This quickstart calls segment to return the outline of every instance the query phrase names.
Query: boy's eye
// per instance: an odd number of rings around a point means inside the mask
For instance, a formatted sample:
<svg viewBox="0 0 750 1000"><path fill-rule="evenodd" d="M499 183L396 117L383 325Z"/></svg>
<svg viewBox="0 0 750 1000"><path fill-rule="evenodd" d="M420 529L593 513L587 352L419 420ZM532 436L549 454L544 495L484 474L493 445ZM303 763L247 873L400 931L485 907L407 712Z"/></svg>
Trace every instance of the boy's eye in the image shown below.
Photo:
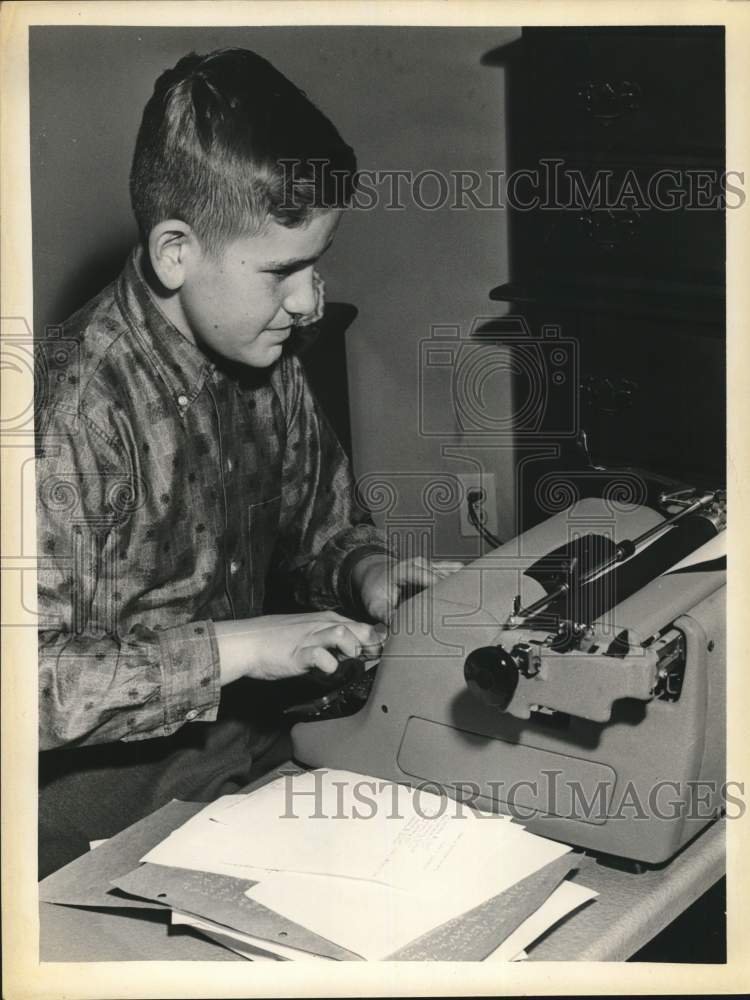
<svg viewBox="0 0 750 1000"><path fill-rule="evenodd" d="M272 270L269 272L277 281L281 281L289 277L294 271L289 269L285 269L283 270Z"/></svg>

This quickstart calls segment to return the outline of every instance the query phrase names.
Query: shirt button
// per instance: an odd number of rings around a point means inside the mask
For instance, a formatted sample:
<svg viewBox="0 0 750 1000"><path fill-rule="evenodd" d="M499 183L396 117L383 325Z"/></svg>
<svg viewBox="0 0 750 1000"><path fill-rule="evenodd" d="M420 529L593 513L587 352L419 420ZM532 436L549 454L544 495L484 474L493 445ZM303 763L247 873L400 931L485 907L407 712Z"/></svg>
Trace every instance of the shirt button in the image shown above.
<svg viewBox="0 0 750 1000"><path fill-rule="evenodd" d="M193 709L186 713L185 719L188 721L191 721L196 718L198 714L199 714L197 710Z"/></svg>
<svg viewBox="0 0 750 1000"><path fill-rule="evenodd" d="M230 563L230 574L236 574L239 569L239 563L233 559Z"/></svg>
<svg viewBox="0 0 750 1000"><path fill-rule="evenodd" d="M177 397L177 402L180 407L183 408L187 407L189 401L187 395L182 394Z"/></svg>

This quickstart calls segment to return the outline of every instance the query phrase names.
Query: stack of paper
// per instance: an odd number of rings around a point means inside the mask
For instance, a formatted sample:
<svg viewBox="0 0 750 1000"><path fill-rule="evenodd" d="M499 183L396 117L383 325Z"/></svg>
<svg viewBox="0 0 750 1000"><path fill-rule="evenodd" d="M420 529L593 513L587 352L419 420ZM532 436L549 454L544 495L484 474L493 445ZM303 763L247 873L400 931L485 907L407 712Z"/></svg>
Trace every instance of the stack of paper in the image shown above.
<svg viewBox="0 0 750 1000"><path fill-rule="evenodd" d="M505 817L480 812L438 794L348 772L321 770L284 776L250 794L224 797L193 816L141 859L145 864L210 874L243 886L243 895L258 912L268 911L361 959L417 958L443 950L463 956L462 939L473 941L467 957L509 961L564 916L596 894L563 878L576 863L569 847L532 834ZM322 957L326 948L313 953L306 942L301 949L285 944L245 917L234 926L224 907L221 921L205 911L192 893L190 905L175 907L163 893L174 919L255 961ZM466 921L473 919L476 926L466 935Z"/></svg>
<svg viewBox="0 0 750 1000"><path fill-rule="evenodd" d="M191 927L217 943L252 961L280 961L297 960L332 961L332 959L273 941L242 933L219 923L173 909L171 924Z"/></svg>

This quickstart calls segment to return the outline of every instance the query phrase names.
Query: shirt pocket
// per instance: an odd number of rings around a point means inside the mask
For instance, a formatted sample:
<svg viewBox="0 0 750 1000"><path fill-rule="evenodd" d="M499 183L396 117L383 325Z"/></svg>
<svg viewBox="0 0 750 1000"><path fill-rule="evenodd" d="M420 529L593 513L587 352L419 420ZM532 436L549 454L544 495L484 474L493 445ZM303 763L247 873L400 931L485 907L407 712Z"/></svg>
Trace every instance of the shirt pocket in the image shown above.
<svg viewBox="0 0 750 1000"><path fill-rule="evenodd" d="M249 597L253 614L262 614L267 578L275 546L278 539L281 504L281 495L260 501L248 507L249 570Z"/></svg>

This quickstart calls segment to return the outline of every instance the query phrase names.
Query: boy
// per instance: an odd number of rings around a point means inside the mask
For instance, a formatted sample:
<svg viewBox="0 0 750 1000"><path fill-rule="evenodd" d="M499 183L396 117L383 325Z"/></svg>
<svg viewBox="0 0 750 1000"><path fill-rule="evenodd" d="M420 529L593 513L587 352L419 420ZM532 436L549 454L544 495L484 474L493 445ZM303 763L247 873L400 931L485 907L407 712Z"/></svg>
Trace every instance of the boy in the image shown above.
<svg viewBox="0 0 750 1000"><path fill-rule="evenodd" d="M371 622L387 622L397 603L400 585L426 586L438 576L423 561L396 563L368 515L355 507L349 465L308 390L298 359L284 347L294 329L319 314L322 288L313 266L331 244L354 187L356 157L327 118L269 63L251 52L236 49L186 57L160 77L144 112L131 171L131 198L142 239L118 280L69 320L63 338L77 342L76 362L51 388L39 426L38 493L40 659L40 876L87 849L89 840L111 835L172 797L207 800L245 785L259 756L267 769L279 729L272 710L280 682L315 670L332 674L339 656L378 651L383 637ZM302 613L269 616L265 603L267 577L285 578Z"/></svg>

